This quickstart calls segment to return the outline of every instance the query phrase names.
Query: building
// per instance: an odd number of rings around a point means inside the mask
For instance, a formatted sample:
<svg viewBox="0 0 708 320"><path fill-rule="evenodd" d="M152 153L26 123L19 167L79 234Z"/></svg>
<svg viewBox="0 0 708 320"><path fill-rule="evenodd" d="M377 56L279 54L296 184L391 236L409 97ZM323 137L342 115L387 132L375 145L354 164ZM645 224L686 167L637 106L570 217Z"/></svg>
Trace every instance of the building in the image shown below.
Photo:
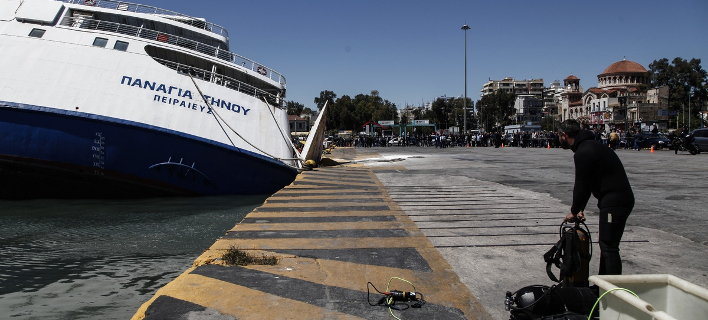
<svg viewBox="0 0 708 320"><path fill-rule="evenodd" d="M410 123L410 121L415 120L415 115L414 111L418 108L408 105L402 109L398 109L398 118L401 119L407 119L406 123Z"/></svg>
<svg viewBox="0 0 708 320"><path fill-rule="evenodd" d="M581 119L588 116L589 112L590 111L582 107L582 100L583 90L580 84L580 79L572 74L564 79L564 87L562 91L559 95L559 99L558 103L559 107L559 113L561 116L561 121L569 119Z"/></svg>
<svg viewBox="0 0 708 320"><path fill-rule="evenodd" d="M643 120L637 108L638 104L644 104L644 110L648 110L646 94L649 82L646 69L638 63L624 59L608 66L598 77L598 86L588 89L582 96L582 110L573 117L589 127L601 129L608 131L612 128L623 129Z"/></svg>
<svg viewBox="0 0 708 320"><path fill-rule="evenodd" d="M510 93L514 93L518 95L523 94L535 95L540 97L543 95L544 85L543 79L520 80L516 80L510 77L507 77L502 80L490 80L482 86L480 97L484 97L483 96L495 93L500 90Z"/></svg>
<svg viewBox="0 0 708 320"><path fill-rule="evenodd" d="M556 80L551 83L549 87L545 88L543 92L543 113L549 116L554 116L558 115L558 111L560 104L560 94L565 91L562 85L561 87L560 80Z"/></svg>
<svg viewBox="0 0 708 320"><path fill-rule="evenodd" d="M291 133L302 132L307 132L309 131L309 127L308 120L295 115L288 115L289 124Z"/></svg>
<svg viewBox="0 0 708 320"><path fill-rule="evenodd" d="M515 122L516 124L531 125L540 125L541 119L543 115L543 100L539 98L534 95L524 94L516 96L515 105L516 113Z"/></svg>

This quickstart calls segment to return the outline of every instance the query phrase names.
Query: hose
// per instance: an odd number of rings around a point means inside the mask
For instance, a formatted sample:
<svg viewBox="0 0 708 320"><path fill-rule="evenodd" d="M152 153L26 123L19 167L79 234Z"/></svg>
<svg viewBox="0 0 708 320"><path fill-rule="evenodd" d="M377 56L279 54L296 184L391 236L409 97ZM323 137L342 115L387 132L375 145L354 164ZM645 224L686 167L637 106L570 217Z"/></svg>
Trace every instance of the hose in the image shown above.
<svg viewBox="0 0 708 320"><path fill-rule="evenodd" d="M595 303L592 308L588 316L588 320L591 320L592 315L596 307L599 302L606 294L611 292L613 291L620 290L625 291L630 293L636 297L639 298L635 293L627 289L616 287L618 288L613 288L607 291L600 296Z"/></svg>

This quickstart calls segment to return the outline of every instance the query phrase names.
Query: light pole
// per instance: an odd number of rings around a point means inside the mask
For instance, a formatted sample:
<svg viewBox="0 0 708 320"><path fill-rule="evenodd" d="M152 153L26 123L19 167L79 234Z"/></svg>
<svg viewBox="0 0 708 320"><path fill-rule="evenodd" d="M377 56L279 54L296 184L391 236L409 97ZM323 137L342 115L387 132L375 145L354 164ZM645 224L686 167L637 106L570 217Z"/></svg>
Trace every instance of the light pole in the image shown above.
<svg viewBox="0 0 708 320"><path fill-rule="evenodd" d="M465 86L464 90L463 111L463 131L466 135L467 128L466 117L467 111L466 107L467 97L467 57L466 32L471 28L466 24L460 29L464 30L465 38L465 53L464 62L465 60L464 68Z"/></svg>
<svg viewBox="0 0 708 320"><path fill-rule="evenodd" d="M689 133L691 130L691 96L693 89L693 87L689 87L688 100L689 109L688 120L688 127Z"/></svg>

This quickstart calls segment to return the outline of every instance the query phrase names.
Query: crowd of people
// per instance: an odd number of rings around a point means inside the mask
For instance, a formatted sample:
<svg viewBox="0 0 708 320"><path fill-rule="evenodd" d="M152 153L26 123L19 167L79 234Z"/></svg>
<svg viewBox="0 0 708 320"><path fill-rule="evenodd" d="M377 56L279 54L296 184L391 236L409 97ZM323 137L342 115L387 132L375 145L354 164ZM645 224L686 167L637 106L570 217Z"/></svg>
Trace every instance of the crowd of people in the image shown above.
<svg viewBox="0 0 708 320"><path fill-rule="evenodd" d="M377 147L391 147L395 146L406 147L410 146L444 148L457 147L498 147L539 148L560 148L559 131L519 131L512 133L503 133L500 129L492 132L461 134L450 134L437 132L429 135L416 134L405 137L388 137L363 135L350 137L335 137L331 138L332 143L339 147L347 147L351 146L364 148ZM640 150L639 145L644 139L644 132L638 128L632 127L628 130L612 130L608 133L604 130L590 130L595 135L595 140L600 141L614 150L619 148ZM656 133L663 132L653 128L650 132Z"/></svg>
<svg viewBox="0 0 708 320"><path fill-rule="evenodd" d="M373 147L412 146L425 147L445 148L454 147L501 147L503 143L505 146L528 147L547 147L550 143L551 147L559 147L557 133L541 131L512 134L506 134L496 131L496 132L461 134L445 134L437 133L429 135L410 135L406 138L402 137L376 137L362 135L350 138L334 137L333 142L336 146Z"/></svg>
<svg viewBox="0 0 708 320"><path fill-rule="evenodd" d="M503 134L499 131L488 133L452 134L410 135L406 138L400 137L385 137L359 136L351 138L345 138L335 137L333 143L340 147L346 146L363 147L386 147L399 146L406 147L410 146L444 148L457 147L499 147L503 146L526 147L546 147L550 144L552 148L559 147L558 137L557 133L544 131L509 134Z"/></svg>

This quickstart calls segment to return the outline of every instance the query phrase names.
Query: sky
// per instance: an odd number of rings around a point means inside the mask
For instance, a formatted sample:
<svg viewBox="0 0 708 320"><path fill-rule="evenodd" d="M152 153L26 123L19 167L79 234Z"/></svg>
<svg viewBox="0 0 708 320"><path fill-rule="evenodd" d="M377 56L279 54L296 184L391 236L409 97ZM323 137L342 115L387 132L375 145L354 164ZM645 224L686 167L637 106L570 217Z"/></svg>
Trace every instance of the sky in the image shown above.
<svg viewBox="0 0 708 320"><path fill-rule="evenodd" d="M478 101L483 83L511 76L517 80L542 78L546 87L554 80L562 80L572 74L578 77L584 89L597 86L597 78L610 64L625 59L637 62L648 69L651 62L664 58L701 59L703 68L708 70L708 0L640 1L516 1L438 0L434 1L362 0L299 1L163 0L143 0L142 4L151 5L201 18L226 28L229 33L231 51L284 74L287 81L286 100L298 102L315 110L314 98L325 90L333 91L337 96L365 94L377 89L380 96L402 108L408 105L419 106L432 101L439 96L463 96L465 88L465 32L460 28L467 23L467 96Z"/></svg>

